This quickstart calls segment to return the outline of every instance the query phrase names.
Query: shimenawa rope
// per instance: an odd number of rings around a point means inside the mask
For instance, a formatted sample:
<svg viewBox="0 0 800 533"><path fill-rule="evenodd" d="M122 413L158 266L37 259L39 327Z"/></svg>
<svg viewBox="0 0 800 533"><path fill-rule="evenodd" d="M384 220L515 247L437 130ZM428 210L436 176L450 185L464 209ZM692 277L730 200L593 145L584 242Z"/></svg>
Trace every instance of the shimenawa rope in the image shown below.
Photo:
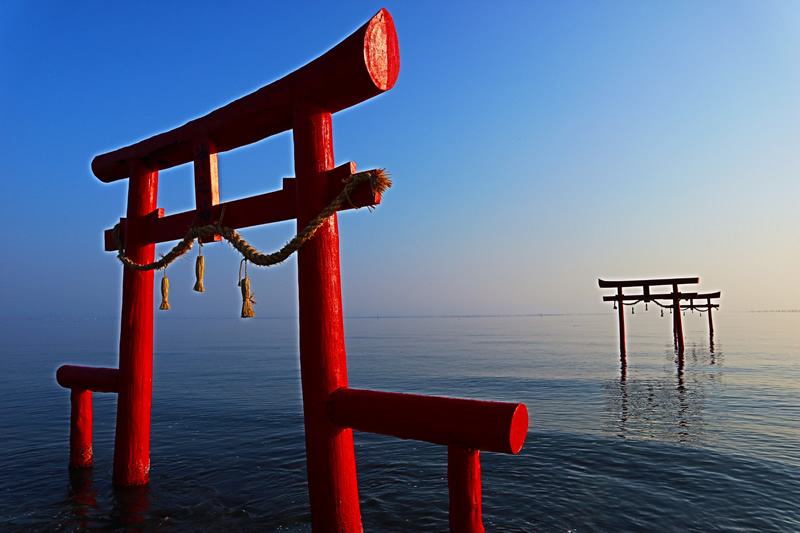
<svg viewBox="0 0 800 533"><path fill-rule="evenodd" d="M346 180L344 189L331 203L300 232L278 251L270 254L263 254L257 251L234 230L219 223L198 227L191 227L184 238L159 260L148 264L138 264L124 255L124 245L121 239L119 222L113 229L112 234L119 249L118 258L127 268L143 271L162 269L191 250L195 239L219 235L226 240L250 262L258 266L271 266L283 262L308 241L320 226L345 203L350 202L350 194L361 184L369 180L374 193L382 195L391 185L390 175L383 169L353 174ZM200 266L202 256L198 257L197 272L199 276L202 270Z"/></svg>

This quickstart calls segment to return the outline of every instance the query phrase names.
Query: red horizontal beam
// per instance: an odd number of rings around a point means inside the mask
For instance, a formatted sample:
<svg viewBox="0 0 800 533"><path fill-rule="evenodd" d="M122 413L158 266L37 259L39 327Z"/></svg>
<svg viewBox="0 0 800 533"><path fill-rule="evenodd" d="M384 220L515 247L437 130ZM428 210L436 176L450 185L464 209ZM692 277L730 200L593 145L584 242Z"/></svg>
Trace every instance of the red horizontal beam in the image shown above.
<svg viewBox="0 0 800 533"><path fill-rule="evenodd" d="M528 423L527 407L523 404L485 401L340 388L331 395L328 412L331 420L339 426L360 431L388 435L404 439L418 440L442 445L459 444L478 450L515 454L521 449L527 433Z"/></svg>
<svg viewBox="0 0 800 533"><path fill-rule="evenodd" d="M647 295L640 294L638 295L621 295L623 296L616 295L604 296L602 301L630 301L641 300L645 301L660 300L673 300L677 298L685 300L698 298L698 293L678 293L653 294Z"/></svg>
<svg viewBox="0 0 800 533"><path fill-rule="evenodd" d="M284 77L185 125L117 150L97 156L92 163L92 169L97 178L106 183L129 177L130 160L138 159L150 170L161 170L193 161L193 142L209 139L214 142L219 153L253 143L292 128L293 104L299 98L313 102L331 113L346 109L392 88L399 73L399 51L397 37L392 17L386 10L382 10L351 35L323 55Z"/></svg>
<svg viewBox="0 0 800 533"><path fill-rule="evenodd" d="M277 222L296 218L295 178L284 178L281 190L223 203L211 207L211 221L220 221L225 226L236 229ZM198 224L197 209L167 216L163 216L163 209L156 210L145 220L144 239L149 243L159 243L183 239L190 227ZM355 163L349 162L327 171L329 203L340 194L344 187L343 181L356 171ZM365 182L359 186L351 196L352 204L345 204L340 210L373 206L381 203L381 197L373 192L369 183ZM104 250L117 252L118 248L113 238L113 229L104 232ZM121 218L121 237L124 243L126 220Z"/></svg>
<svg viewBox="0 0 800 533"><path fill-rule="evenodd" d="M638 280L614 281L610 281L598 279L599 287L604 288L633 287L640 287L661 286L666 285L699 283L699 277L693 277L691 278L672 278L660 279Z"/></svg>
<svg viewBox="0 0 800 533"><path fill-rule="evenodd" d="M115 368L89 367L69 365L63 365L57 371L56 377L59 384L63 387L78 390L87 390L95 392L118 393L119 389L119 370Z"/></svg>

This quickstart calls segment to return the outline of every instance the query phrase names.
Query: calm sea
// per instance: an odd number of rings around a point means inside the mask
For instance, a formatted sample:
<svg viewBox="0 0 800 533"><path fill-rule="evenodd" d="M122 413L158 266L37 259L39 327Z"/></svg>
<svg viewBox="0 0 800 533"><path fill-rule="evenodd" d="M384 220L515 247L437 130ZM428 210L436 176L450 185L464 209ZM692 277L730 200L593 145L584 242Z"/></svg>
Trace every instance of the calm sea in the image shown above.
<svg viewBox="0 0 800 533"><path fill-rule="evenodd" d="M616 315L562 316L346 319L349 385L359 388L526 403L531 423L524 447L517 456L481 453L484 522L488 531L508 532L673 531L800 531L800 313L716 313L714 337L709 336L706 317L690 313L685 317L686 349L682 360L673 349L670 317L641 309L627 317L628 343L627 365L619 361ZM94 469L71 477L68 470L69 392L55 384L55 371L62 363L116 367L118 320L2 320L0 330L0 531L311 531L306 487L296 319L171 320L158 314L156 326L150 484L143 490L116 491L111 484L116 396L94 394ZM371 532L448 531L445 447L356 432L356 457L364 529Z"/></svg>

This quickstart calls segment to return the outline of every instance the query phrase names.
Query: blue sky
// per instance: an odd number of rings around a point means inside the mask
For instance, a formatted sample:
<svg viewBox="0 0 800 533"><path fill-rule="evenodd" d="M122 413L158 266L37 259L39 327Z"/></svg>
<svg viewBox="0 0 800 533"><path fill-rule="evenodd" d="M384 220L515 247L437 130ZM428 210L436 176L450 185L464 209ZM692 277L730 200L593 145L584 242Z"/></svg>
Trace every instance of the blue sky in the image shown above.
<svg viewBox="0 0 800 533"><path fill-rule="evenodd" d="M124 215L127 181L103 185L90 172L91 158L185 123L281 77L327 51L385 6L394 18L400 42L401 74L392 91L333 117L336 164L352 160L362 169L386 167L396 182L376 212L348 211L339 218L345 315L570 313L609 311L595 280L699 275L701 291L722 290L724 310L799 309L800 300L800 3L787 1L623 2L236 2L8 2L0 3L0 188L5 244L0 250L0 317L111 317L119 315L122 268L113 255L102 251L102 233ZM205 247L207 292L192 292L194 255L169 267L171 317L236 316L241 305L237 285L238 256L223 243ZM225 201L278 189L282 178L293 175L291 136L283 134L219 157L221 200ZM283 266L249 271L259 317L296 315L296 267L292 259ZM168 214L193 208L192 170L186 166L160 172L159 204ZM242 232L261 251L275 251L294 234L294 222Z"/></svg>

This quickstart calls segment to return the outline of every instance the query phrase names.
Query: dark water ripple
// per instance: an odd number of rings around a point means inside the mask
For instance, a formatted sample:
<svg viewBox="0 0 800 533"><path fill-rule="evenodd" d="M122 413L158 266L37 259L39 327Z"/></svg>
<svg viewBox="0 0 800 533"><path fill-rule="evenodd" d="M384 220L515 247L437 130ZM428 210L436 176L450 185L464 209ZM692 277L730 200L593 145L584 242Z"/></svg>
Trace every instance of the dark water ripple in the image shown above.
<svg viewBox="0 0 800 533"><path fill-rule="evenodd" d="M658 323L637 315L625 366L614 351L614 323L602 317L406 320L348 322L349 380L356 387L527 403L532 418L526 445L516 457L482 452L483 514L487 531L529 532L648 531L800 531L800 398L796 322L754 324L748 319L726 329L723 319L713 343L687 319L687 351L680 361ZM84 473L67 473L69 394L54 383L54 370L64 362L115 367L109 323L0 323L0 376L0 531L310 531L294 321L254 321L257 326L242 330L238 321L175 321L158 326L151 451L151 482L146 488L121 491L111 486L115 407L115 395L94 394L96 467ZM446 448L376 435L355 433L355 444L364 531L447 531ZM17 341L19 336L61 339L36 346ZM754 344L751 338L771 339L772 345Z"/></svg>

